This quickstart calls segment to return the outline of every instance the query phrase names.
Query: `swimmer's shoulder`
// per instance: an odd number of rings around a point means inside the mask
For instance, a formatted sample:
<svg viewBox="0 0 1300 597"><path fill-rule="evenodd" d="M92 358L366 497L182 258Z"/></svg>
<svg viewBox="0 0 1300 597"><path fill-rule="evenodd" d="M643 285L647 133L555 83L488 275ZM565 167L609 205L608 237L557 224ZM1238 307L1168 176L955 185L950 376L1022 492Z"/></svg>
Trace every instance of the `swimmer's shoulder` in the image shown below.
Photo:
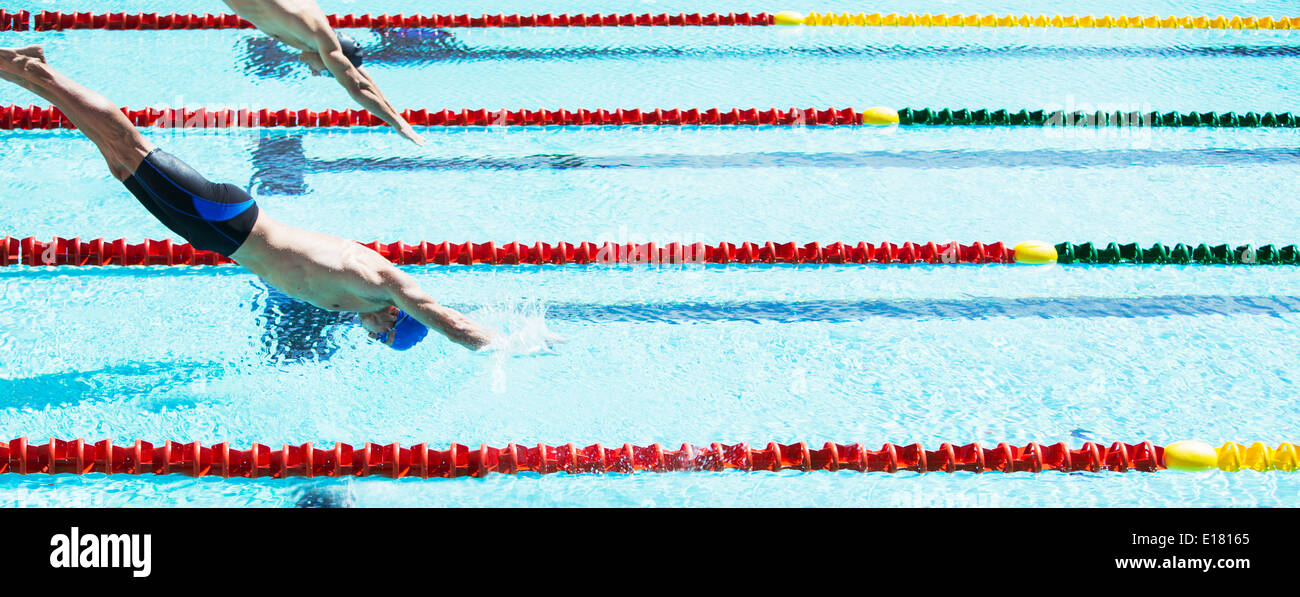
<svg viewBox="0 0 1300 597"><path fill-rule="evenodd" d="M326 15L313 1L302 2L287 0L257 3L256 7L250 6L240 13L248 13L244 16L266 34L284 43L302 50L315 50L318 45L317 40L332 31Z"/></svg>

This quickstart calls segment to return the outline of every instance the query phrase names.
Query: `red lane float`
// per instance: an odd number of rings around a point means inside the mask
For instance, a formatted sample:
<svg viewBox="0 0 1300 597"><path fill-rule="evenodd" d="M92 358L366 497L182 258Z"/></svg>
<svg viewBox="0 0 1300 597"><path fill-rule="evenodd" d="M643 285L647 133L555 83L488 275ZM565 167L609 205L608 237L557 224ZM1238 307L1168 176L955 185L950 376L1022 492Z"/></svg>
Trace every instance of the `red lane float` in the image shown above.
<svg viewBox="0 0 1300 597"><path fill-rule="evenodd" d="M95 239L85 242L77 238L56 238L50 241L43 241L30 237L21 239L5 237L0 240L0 266L17 265L42 266L94 266L117 265L121 266L216 265L229 264L233 261L217 253L195 249L187 243L175 243L170 239L158 241L148 240L138 243L129 243L122 239L113 240Z"/></svg>
<svg viewBox="0 0 1300 597"><path fill-rule="evenodd" d="M30 29L30 13L26 11L9 12L4 10L0 10L0 31L24 31Z"/></svg>
<svg viewBox="0 0 1300 597"><path fill-rule="evenodd" d="M809 243L801 245L794 242L776 243L660 244L572 243L478 243L424 242L409 244L398 241L361 243L397 265L460 264L514 265L519 264L748 264L755 263L808 264L1014 263L1014 251L1001 242L961 244L955 242L901 243ZM191 245L165 240L128 243L123 239L83 241L79 238L56 238L46 242L33 237L21 238L4 237L0 239L0 266L17 265L42 266L192 266L229 264L233 261L213 252L194 249Z"/></svg>
<svg viewBox="0 0 1300 597"><path fill-rule="evenodd" d="M765 26L773 24L773 15L758 13L699 14L615 14L471 15L467 14L451 15L357 15L326 15L334 28L451 28L580 27L706 26ZM233 14L214 14L105 13L42 11L35 15L34 28L39 31L79 29L146 30L246 29L254 25Z"/></svg>
<svg viewBox="0 0 1300 597"><path fill-rule="evenodd" d="M583 109L573 110L519 109L403 110L401 115L414 126L614 126L689 125L719 126L738 125L862 125L862 113L852 108L712 109ZM387 126L381 119L362 109L329 110L168 108L123 109L122 113L137 127L182 128L365 127ZM76 128L57 108L50 106L12 106L0 106L0 129L12 130Z"/></svg>
<svg viewBox="0 0 1300 597"><path fill-rule="evenodd" d="M825 444L820 450L804 443L751 445L712 443L703 447L684 444L676 451L659 445L605 447L601 443L579 448L573 444L524 446L511 443L502 448L453 444L443 451L424 444L407 447L367 443L359 447L337 443L326 449L308 443L277 448L255 443L247 450L233 449L225 442L210 446L169 441L156 445L139 440L121 447L108 440L91 443L81 439L33 444L21 438L0 445L0 473L35 474L182 474L195 477L207 476L256 478L365 476L438 478L481 477L491 473L516 474L521 472L587 474L698 471L796 471L921 472L998 472L1157 471L1164 468L1164 448L1150 443L1101 445L1089 442L1074 450L1065 444L1012 446L1002 442L994 446L941 444L937 450L926 450L921 444L899 445L886 443L880 450L869 450L862 444Z"/></svg>

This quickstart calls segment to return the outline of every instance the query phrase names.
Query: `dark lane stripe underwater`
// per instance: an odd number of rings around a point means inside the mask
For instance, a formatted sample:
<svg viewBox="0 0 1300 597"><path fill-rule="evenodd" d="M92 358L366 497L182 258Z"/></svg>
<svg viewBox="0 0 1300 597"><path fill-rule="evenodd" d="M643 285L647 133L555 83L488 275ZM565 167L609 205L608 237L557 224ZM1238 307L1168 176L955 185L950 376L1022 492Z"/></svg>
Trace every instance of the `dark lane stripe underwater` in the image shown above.
<svg viewBox="0 0 1300 597"><path fill-rule="evenodd" d="M1280 317L1300 312L1300 296L1271 296L1192 295L1125 298L1079 297L1055 298L981 298L969 299L762 301L681 302L636 304L546 303L546 320L589 323L658 323L681 324L720 322L778 323L847 323L879 318L915 320L981 320L995 318L1145 318L1178 316L1249 315ZM63 372L0 380L0 408L56 405L57 396L77 395L151 396L162 385L180 385L200 379L219 379L222 369L206 363L143 363L129 362L92 371ZM350 315L328 312L256 284L260 291L252 303L263 331L262 341L269 359L290 362L327 360L341 347L329 330L341 326L355 326ZM452 305L472 313L473 305Z"/></svg>
<svg viewBox="0 0 1300 597"><path fill-rule="evenodd" d="M1040 318L1147 318L1181 316L1227 316L1246 315L1280 317L1300 313L1300 296L1190 295L1165 295L1141 297L1045 297L1024 298L980 297L961 299L906 299L770 301L688 301L608 304L568 302L542 302L546 319L600 323L613 322L649 323L742 322L798 323L803 322L853 322L876 318L919 320L942 319ZM339 314L324 311L272 290L256 299L257 309L264 310L270 327L285 330L287 326L340 324ZM451 307L470 312L482 305L457 304Z"/></svg>
<svg viewBox="0 0 1300 597"><path fill-rule="evenodd" d="M1087 169L1173 166L1210 167L1300 164L1300 148L1148 150L1132 149L1088 150L936 150L832 152L750 152L709 155L685 154L659 154L592 156L553 154L506 157L477 156L372 158L364 157L330 159L308 158L301 134L273 134L262 135L252 153L253 174L249 185L262 195L300 195L311 191L305 176L310 173L330 174L363 171L403 172L418 171L620 169L826 168L897 168L920 169L1006 168L1060 168ZM1134 129L1118 129L1131 136Z"/></svg>
<svg viewBox="0 0 1300 597"><path fill-rule="evenodd" d="M1144 318L1177 316L1256 315L1279 317L1300 312L1300 296L1250 296L1188 295L1121 298L1086 297L1043 298L989 298L967 299L764 301L684 302L609 305L572 303L551 303L546 305L546 319L602 323L613 322L649 323L749 322L799 323L804 322L852 322L882 317L907 320L1021 318Z"/></svg>
<svg viewBox="0 0 1300 597"><path fill-rule="evenodd" d="M1021 44L1011 45L935 45L866 43L854 45L844 43L800 46L781 45L761 47L734 46L722 44L698 47L684 47L668 45L645 45L607 46L585 45L563 47L473 46L456 39L455 34L444 30L411 30L396 29L377 31L378 43L363 41L367 65L418 66L445 62L585 60L620 60L654 58L712 60L770 58L837 58L881 60L954 59L984 58L1003 59L1066 58L1165 58L1172 59L1210 57L1283 58L1300 56L1300 46L1268 44L1129 46L1074 46ZM280 78L297 75L304 71L296 56L271 39L252 37L244 41L244 69L247 74L260 77Z"/></svg>
<svg viewBox="0 0 1300 597"><path fill-rule="evenodd" d="M999 58L1049 58L1053 57L1088 58L1288 57L1300 56L1300 46L1271 45L1267 46L1234 45L1228 46L1106 47L1016 46L981 47L977 46L829 45L820 47L772 47L768 48L722 47L685 48L666 46L583 47L551 48L499 47L478 48L472 47L403 49L392 47L378 49L372 61L397 65L451 61L613 59L650 57L720 59L730 58L803 57L897 59L935 58L940 59L980 57Z"/></svg>
<svg viewBox="0 0 1300 597"><path fill-rule="evenodd" d="M512 157L384 158L346 158L331 160L308 160L311 172L326 173L356 171L453 170L492 169L498 170L652 168L697 168L701 169L809 167L818 168L879 168L950 169L992 167L1022 168L1027 167L1102 168L1147 167L1170 165L1195 166L1216 166L1300 163L1300 149L1271 148L1263 149L1123 150L923 150L902 152L884 151L802 153L798 152L756 152L713 155L664 154L597 156L562 155L536 155Z"/></svg>

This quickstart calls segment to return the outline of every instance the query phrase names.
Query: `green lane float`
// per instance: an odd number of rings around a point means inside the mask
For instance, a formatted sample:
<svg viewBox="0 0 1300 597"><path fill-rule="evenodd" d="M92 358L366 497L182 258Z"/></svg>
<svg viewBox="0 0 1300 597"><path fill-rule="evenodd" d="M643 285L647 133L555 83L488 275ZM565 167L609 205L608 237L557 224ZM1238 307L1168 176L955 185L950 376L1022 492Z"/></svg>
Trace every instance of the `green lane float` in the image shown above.
<svg viewBox="0 0 1300 597"><path fill-rule="evenodd" d="M1058 264L1185 264L1208 265L1300 265L1300 248L1293 244L1280 247L1270 244L1256 248L1248 244L1234 247L1228 244L1209 245L1205 243L1194 245L1178 243L1171 247L1161 243L1156 243L1146 249L1135 243L1120 244L1112 242L1102 247L1090 242L1074 244L1066 242L1055 245Z"/></svg>
<svg viewBox="0 0 1300 597"><path fill-rule="evenodd" d="M898 110L899 123L903 125L976 126L1128 127L1177 128L1191 127L1270 128L1292 128L1300 126L1300 119L1288 112L1248 112L1240 114L1233 112L1178 112L1102 111L1092 112L1053 110L962 109L940 108L903 108Z"/></svg>

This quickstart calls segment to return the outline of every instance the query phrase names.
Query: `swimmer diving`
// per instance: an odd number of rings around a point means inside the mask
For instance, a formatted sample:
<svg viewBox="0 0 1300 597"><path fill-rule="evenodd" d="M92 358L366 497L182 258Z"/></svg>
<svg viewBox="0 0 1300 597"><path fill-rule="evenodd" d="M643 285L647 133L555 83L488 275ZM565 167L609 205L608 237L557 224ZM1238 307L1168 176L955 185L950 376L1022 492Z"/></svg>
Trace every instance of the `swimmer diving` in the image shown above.
<svg viewBox="0 0 1300 597"><path fill-rule="evenodd" d="M326 16L314 0L223 0L234 12L271 37L301 52L300 59L310 67L314 73L331 75L359 105L380 118L405 138L419 145L424 145L425 141L388 101L372 78L361 68L365 55L354 39L333 30Z"/></svg>
<svg viewBox="0 0 1300 597"><path fill-rule="evenodd" d="M483 348L491 340L489 330L461 313L438 303L409 276L373 250L350 240L289 226L274 219L260 209L251 196L235 185L212 183L180 159L160 149L142 136L114 102L63 75L47 63L43 47L35 45L18 48L0 48L0 77L49 101L99 149L113 175L163 224L198 249L213 251L228 257L288 295L329 311L356 312L362 325L377 340L399 351L411 348L433 328L452 341L473 350Z"/></svg>

